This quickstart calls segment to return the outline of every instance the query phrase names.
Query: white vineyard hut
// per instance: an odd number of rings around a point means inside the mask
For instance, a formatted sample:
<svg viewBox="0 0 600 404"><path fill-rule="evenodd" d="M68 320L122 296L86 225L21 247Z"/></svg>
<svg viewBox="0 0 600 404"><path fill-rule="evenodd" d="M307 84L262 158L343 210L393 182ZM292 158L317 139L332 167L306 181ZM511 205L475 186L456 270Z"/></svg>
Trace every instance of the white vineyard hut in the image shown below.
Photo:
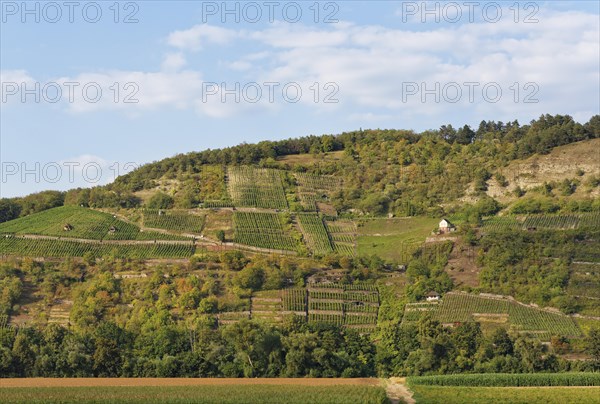
<svg viewBox="0 0 600 404"><path fill-rule="evenodd" d="M443 234L452 232L456 230L456 227L448 220L444 218L442 218L442 219L439 223L439 232Z"/></svg>

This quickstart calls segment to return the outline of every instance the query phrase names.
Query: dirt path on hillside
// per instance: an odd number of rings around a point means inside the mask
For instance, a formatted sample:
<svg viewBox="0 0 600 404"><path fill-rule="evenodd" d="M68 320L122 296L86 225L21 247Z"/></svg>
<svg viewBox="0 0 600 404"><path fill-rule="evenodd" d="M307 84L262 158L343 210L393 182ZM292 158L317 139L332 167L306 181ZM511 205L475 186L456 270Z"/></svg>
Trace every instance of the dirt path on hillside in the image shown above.
<svg viewBox="0 0 600 404"><path fill-rule="evenodd" d="M392 377L387 379L385 384L386 392L391 401L392 404L406 403L407 404L415 404L416 402L412 396L412 392L407 388L406 383L406 379L398 377Z"/></svg>

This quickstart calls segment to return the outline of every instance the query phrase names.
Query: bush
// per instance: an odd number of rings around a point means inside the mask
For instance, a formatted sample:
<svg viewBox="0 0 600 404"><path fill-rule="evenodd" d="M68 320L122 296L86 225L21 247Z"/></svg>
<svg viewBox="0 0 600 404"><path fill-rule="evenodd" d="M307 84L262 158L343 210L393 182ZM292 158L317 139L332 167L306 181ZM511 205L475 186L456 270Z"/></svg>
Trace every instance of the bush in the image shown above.
<svg viewBox="0 0 600 404"><path fill-rule="evenodd" d="M158 192L152 196L146 204L147 208L152 209L165 209L172 208L174 204L173 198L166 194L161 192Z"/></svg>
<svg viewBox="0 0 600 404"><path fill-rule="evenodd" d="M522 214L545 213L553 213L557 211L560 207L556 203L549 198L535 198L531 197L529 198L525 198L514 203L510 210L514 214Z"/></svg>

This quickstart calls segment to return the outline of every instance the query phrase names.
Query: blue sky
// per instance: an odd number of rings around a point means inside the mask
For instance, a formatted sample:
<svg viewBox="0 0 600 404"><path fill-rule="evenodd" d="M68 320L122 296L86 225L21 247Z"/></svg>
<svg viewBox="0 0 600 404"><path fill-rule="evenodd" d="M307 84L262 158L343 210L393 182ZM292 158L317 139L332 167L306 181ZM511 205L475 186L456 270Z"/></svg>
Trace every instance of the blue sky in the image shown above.
<svg viewBox="0 0 600 404"><path fill-rule="evenodd" d="M0 73L2 85L0 157L1 163L0 196L9 197L47 189L65 189L106 183L129 168L179 153L258 141L370 128L432 129L444 124L477 126L482 119L530 121L543 113L568 113L583 123L600 110L600 15L598 2L472 2L397 2L391 1L285 2L228 2L224 9L223 2L166 1L100 2L76 2L72 9L60 2L27 2L1 1Z"/></svg>

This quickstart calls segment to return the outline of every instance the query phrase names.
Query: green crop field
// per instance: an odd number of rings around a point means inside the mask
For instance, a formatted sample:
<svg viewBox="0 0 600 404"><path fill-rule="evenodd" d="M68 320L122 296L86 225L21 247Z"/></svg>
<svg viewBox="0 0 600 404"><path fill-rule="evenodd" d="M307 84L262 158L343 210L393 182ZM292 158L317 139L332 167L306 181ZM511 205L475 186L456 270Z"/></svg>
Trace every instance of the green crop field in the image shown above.
<svg viewBox="0 0 600 404"><path fill-rule="evenodd" d="M284 229L282 216L276 213L240 212L234 212L233 218L234 236L234 241L237 243L263 248L283 250L297 250L298 244L295 239Z"/></svg>
<svg viewBox="0 0 600 404"><path fill-rule="evenodd" d="M420 386L410 387L414 394L413 398L420 404L436 404L440 403L451 404L487 404L491 403L500 404L595 404L600 403L600 387L456 387Z"/></svg>
<svg viewBox="0 0 600 404"><path fill-rule="evenodd" d="M557 403L600 403L600 378L600 373L539 373L537 374L465 374L413 377L407 379L409 387L414 393L414 397L418 403L507 403Z"/></svg>
<svg viewBox="0 0 600 404"><path fill-rule="evenodd" d="M359 255L370 255L375 254L385 259L402 262L408 261L414 251L431 233L436 228L439 221L438 219L423 217L408 218L372 219L359 222L358 233L358 251Z"/></svg>
<svg viewBox="0 0 600 404"><path fill-rule="evenodd" d="M251 207L269 209L287 209L288 206L282 181L281 173L279 170L253 167L247 166L234 166L227 169L227 183L228 191L235 206L238 207Z"/></svg>
<svg viewBox="0 0 600 404"><path fill-rule="evenodd" d="M554 386L600 386L600 373L584 372L565 372L561 373L523 373L519 374L501 373L465 374L436 375L430 376L408 377L408 383L412 386L418 385L439 386L504 387L531 387L535 386L539 387L543 386L547 387Z"/></svg>
<svg viewBox="0 0 600 404"><path fill-rule="evenodd" d="M184 210L172 210L168 209L164 210L148 210L143 211L143 222L145 227L161 229L178 232L201 233L204 223L205 215L190 213Z"/></svg>
<svg viewBox="0 0 600 404"><path fill-rule="evenodd" d="M333 248L326 228L322 218L317 213L299 213L297 216L304 239L311 250L317 255L325 255L333 252Z"/></svg>
<svg viewBox="0 0 600 404"><path fill-rule="evenodd" d="M123 387L114 386L80 387L40 387L18 388L0 388L3 403L45 403L118 403L145 404L151 402L171 403L175 404L186 403L219 403L226 404L253 403L278 404L283 402L291 404L324 403L347 403L382 404L388 402L384 389L377 386L353 385L338 385L322 386L308 384L304 385L270 384L262 384L258 382L251 385L244 384L214 385L174 386L131 386Z"/></svg>
<svg viewBox="0 0 600 404"><path fill-rule="evenodd" d="M91 252L97 257L101 257L105 255L113 255L117 257L140 259L163 258L186 258L191 256L195 253L195 248L191 243L179 244L154 243L148 244L114 244L95 242L86 243L66 240L55 240L25 239L14 237L2 237L0 240L0 250L2 254L20 256L45 257L81 257L87 252Z"/></svg>

